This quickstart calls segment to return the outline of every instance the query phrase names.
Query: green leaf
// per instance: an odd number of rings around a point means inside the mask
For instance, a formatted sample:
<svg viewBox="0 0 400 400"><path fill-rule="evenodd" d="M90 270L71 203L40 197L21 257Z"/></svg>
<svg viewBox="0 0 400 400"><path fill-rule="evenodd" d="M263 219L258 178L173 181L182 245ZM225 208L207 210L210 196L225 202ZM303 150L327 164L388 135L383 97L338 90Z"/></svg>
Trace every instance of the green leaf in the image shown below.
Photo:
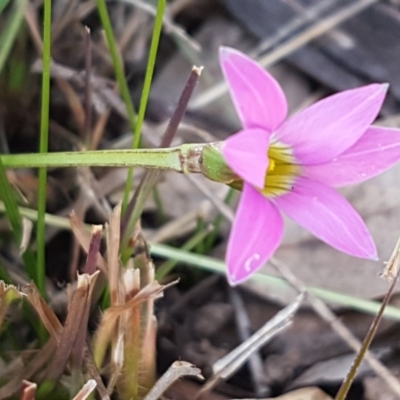
<svg viewBox="0 0 400 400"><path fill-rule="evenodd" d="M14 8L0 37L0 74L4 66L13 44L19 31L20 27L24 17L24 13L27 5L27 0L16 0L14 3ZM7 0L0 0L0 13L3 11L8 2Z"/></svg>
<svg viewBox="0 0 400 400"><path fill-rule="evenodd" d="M21 244L23 235L22 220L17 203L15 194L7 178L6 171L3 165L1 155L0 157L0 195L4 204L6 215L10 223L15 242L19 247ZM35 275L35 261L34 256L30 249L27 249L22 255L29 277L33 279Z"/></svg>

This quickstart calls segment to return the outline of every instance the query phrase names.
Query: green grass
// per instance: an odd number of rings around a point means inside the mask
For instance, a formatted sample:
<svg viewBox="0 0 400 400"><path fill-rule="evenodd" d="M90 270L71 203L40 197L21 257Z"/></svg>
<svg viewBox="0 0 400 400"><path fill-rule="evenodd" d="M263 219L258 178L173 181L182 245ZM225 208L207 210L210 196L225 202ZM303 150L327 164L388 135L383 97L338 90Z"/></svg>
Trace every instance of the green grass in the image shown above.
<svg viewBox="0 0 400 400"><path fill-rule="evenodd" d="M11 227L16 244L20 247L23 237L22 218L20 214L15 194L7 178L6 171L3 165L1 156L0 159L0 196L3 201L6 215ZM0 75L4 67L21 27L27 4L25 0L14 2L14 7L6 24L0 36ZM22 256L28 274L32 280L35 276L35 261L34 254L28 248ZM1 278L10 282L10 278L6 270L1 265ZM8 0L0 0L0 14L2 13L9 2Z"/></svg>
<svg viewBox="0 0 400 400"><path fill-rule="evenodd" d="M43 61L42 84L41 109L40 130L40 135L39 152L42 154L48 152L49 109L50 103L50 74L51 52L51 10L52 0L44 0L44 20L43 43L43 53L42 57ZM45 296L45 232L46 224L45 220L47 189L47 168L43 167L39 169L38 211L38 215L36 235L37 251L37 259L36 272L34 280L41 294Z"/></svg>
<svg viewBox="0 0 400 400"><path fill-rule="evenodd" d="M149 55L140 103L138 116L134 130L133 149L137 149L139 147L141 135L142 127L147 107L151 86L158 49L166 3L166 0L159 0L157 10L151 42ZM133 168L129 168L124 195L122 211L124 212L128 203L133 177Z"/></svg>
<svg viewBox="0 0 400 400"><path fill-rule="evenodd" d="M27 4L27 0L19 0L14 2L13 10L0 36L0 73L1 73L10 53L24 18L24 13L26 9ZM8 0L0 0L0 15L8 3Z"/></svg>
<svg viewBox="0 0 400 400"><path fill-rule="evenodd" d="M226 274L226 267L223 261L207 256L196 254L186 250L174 248L170 246L161 244L151 244L150 251L154 257L158 257L188 265L208 271L220 274ZM320 298L341 306L354 309L364 313L375 315L379 310L381 302L363 299L318 287L308 287L307 289L316 296ZM284 279L266 274L257 273L250 278L267 287L287 289L291 287ZM70 229L69 221L67 218L46 214L45 217L48 225L55 226L59 228ZM384 315L387 318L400 321L400 308L392 306L387 306ZM37 211L24 207L20 207L20 214L34 221L37 219ZM187 248L194 247L201 235L196 236L191 243L187 243ZM0 212L4 213L6 208L4 203L0 202ZM86 225L89 232L90 226Z"/></svg>

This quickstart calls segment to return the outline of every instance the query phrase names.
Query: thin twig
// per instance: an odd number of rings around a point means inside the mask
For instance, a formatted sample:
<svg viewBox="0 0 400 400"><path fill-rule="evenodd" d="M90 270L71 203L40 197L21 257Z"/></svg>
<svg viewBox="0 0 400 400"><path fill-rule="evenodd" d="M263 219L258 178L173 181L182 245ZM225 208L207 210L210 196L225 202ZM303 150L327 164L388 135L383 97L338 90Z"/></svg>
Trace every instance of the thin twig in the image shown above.
<svg viewBox="0 0 400 400"><path fill-rule="evenodd" d="M189 77L184 89L178 101L178 103L174 113L171 118L167 127L163 138L161 142L160 147L169 147L171 144L179 125L182 120L187 108L190 99L200 77L203 67L198 67L194 66Z"/></svg>
<svg viewBox="0 0 400 400"><path fill-rule="evenodd" d="M292 323L293 316L297 311L301 304L304 298L304 294L300 294L295 300L280 311L272 318L268 321L248 339L216 362L213 366L213 376L206 384L199 393L197 397L201 397L205 393L210 391L219 381L228 379L248 360L251 355L285 329Z"/></svg>
<svg viewBox="0 0 400 400"><path fill-rule="evenodd" d="M267 397L270 393L270 389L266 383L262 357L258 350L249 356L248 364L251 374L252 382L256 396L259 397ZM237 290L230 288L229 292L230 300L234 308L236 323L241 341L244 342L250 338L251 332L250 321L245 308L243 300Z"/></svg>
<svg viewBox="0 0 400 400"><path fill-rule="evenodd" d="M210 201L217 209L228 221L233 222L234 218L234 214L231 208L207 188L196 180L193 176L189 175L185 175L188 180L207 197Z"/></svg>
<svg viewBox="0 0 400 400"><path fill-rule="evenodd" d="M361 348L361 343L345 325L341 322L327 305L321 299L316 297L307 290L307 299L310 304L318 315L339 335L348 346L356 352L359 352ZM368 352L364 355L366 360L374 371L383 379L397 396L400 396L400 384L396 378L392 374L380 361L376 359L372 353ZM293 288L300 292L304 291L306 288L304 283L297 277L293 273L288 266L273 258L270 262L273 267L278 271Z"/></svg>
<svg viewBox="0 0 400 400"><path fill-rule="evenodd" d="M193 376L202 379L204 379L201 374L201 371L188 362L180 361L175 361L171 366L162 376L153 387L152 389L145 398L145 400L155 400L159 399L162 394L172 385L172 383L184 376Z"/></svg>
<svg viewBox="0 0 400 400"><path fill-rule="evenodd" d="M355 378L359 368L364 358L367 359L366 355L382 319L385 309L389 302L392 295L400 273L400 269L398 268L399 258L399 250L397 244L389 262L395 265L388 265L388 269L393 269L397 268L397 272L388 291L383 300L379 311L375 317L359 351L348 374L342 384L334 400L345 400L348 392ZM400 382L388 371L389 376L385 374L381 376L387 383L387 377L391 377L393 381L389 386L400 398Z"/></svg>
<svg viewBox="0 0 400 400"><path fill-rule="evenodd" d="M123 239L123 244L122 248L124 248L129 239L126 236L126 232L129 232L136 223L140 210L136 210L135 216L133 214L137 204L142 203L144 204L144 200L150 192L158 175L158 171L148 171L142 179L134 195L127 206L124 218L121 222L121 231ZM202 68L194 67L193 68L180 97L176 108L167 127L160 145L163 147L169 147L177 130L179 124L187 108L188 103L192 95L201 74Z"/></svg>

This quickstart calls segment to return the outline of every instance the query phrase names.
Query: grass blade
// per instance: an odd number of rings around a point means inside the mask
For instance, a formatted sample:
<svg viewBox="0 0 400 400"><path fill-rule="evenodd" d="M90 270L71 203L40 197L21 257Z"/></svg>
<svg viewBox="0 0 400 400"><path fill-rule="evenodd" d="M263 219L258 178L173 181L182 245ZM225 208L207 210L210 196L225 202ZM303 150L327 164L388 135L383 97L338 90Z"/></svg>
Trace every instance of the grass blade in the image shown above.
<svg viewBox="0 0 400 400"><path fill-rule="evenodd" d="M8 4L10 2L8 1L10 0L0 0L0 15Z"/></svg>
<svg viewBox="0 0 400 400"><path fill-rule="evenodd" d="M158 3L157 12L152 37L148 61L141 99L139 111L134 132L133 148L135 149L139 147L142 127L147 106L153 75L154 69L158 48L162 27L166 3L166 0L159 0ZM129 195L131 188L133 176L133 168L129 169L125 188L124 197L122 205L122 212L124 213L128 204Z"/></svg>
<svg viewBox="0 0 400 400"><path fill-rule="evenodd" d="M113 65L118 86L122 97L125 103L129 125L132 132L135 132L136 118L136 114L125 75L123 63L118 49L118 45L116 40L114 34L111 22L105 0L96 0L96 3L101 21L105 34Z"/></svg>
<svg viewBox="0 0 400 400"><path fill-rule="evenodd" d="M11 226L15 241L19 247L22 241L23 235L22 220L16 200L14 193L9 182L0 155L0 197L2 198L4 205L6 214ZM29 276L32 278L34 277L35 267L35 262L33 253L28 249L22 255Z"/></svg>
<svg viewBox="0 0 400 400"><path fill-rule="evenodd" d="M48 149L49 112L50 92L50 73L51 51L51 10L52 0L44 0L44 21L43 44L43 62L42 85L40 135L39 153L47 153ZM39 171L38 211L37 230L37 257L36 272L34 280L41 294L45 296L45 222L47 183L47 169L43 166Z"/></svg>
<svg viewBox="0 0 400 400"><path fill-rule="evenodd" d="M0 37L0 72L1 72L7 59L20 28L24 15L27 3L26 0L19 0L15 2L15 7L5 28ZM7 5L8 1L0 1L0 14L6 5Z"/></svg>
<svg viewBox="0 0 400 400"><path fill-rule="evenodd" d="M193 253L161 244L152 244L150 250L152 256L164 257L168 259L174 260L213 272L221 274L226 274L226 267L223 261L206 256ZM376 301L363 299L321 288L317 287L307 287L307 290L316 296L331 302L370 314L375 314L380 310L381 303ZM266 286L279 287L286 289L291 286L285 280L276 276L260 273L254 273L250 279ZM387 306L385 310L384 316L400 322L400 308L393 306Z"/></svg>

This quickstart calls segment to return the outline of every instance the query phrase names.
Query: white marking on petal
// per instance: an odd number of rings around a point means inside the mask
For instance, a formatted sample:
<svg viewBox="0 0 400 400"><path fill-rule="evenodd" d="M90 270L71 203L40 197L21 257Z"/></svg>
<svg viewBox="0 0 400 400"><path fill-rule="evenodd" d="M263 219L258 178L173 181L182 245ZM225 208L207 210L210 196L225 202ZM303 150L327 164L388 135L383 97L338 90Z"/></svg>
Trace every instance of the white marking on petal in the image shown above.
<svg viewBox="0 0 400 400"><path fill-rule="evenodd" d="M251 270L251 265L254 261L258 261L260 258L260 254L256 253L254 255L246 260L244 267L246 271L250 272Z"/></svg>

